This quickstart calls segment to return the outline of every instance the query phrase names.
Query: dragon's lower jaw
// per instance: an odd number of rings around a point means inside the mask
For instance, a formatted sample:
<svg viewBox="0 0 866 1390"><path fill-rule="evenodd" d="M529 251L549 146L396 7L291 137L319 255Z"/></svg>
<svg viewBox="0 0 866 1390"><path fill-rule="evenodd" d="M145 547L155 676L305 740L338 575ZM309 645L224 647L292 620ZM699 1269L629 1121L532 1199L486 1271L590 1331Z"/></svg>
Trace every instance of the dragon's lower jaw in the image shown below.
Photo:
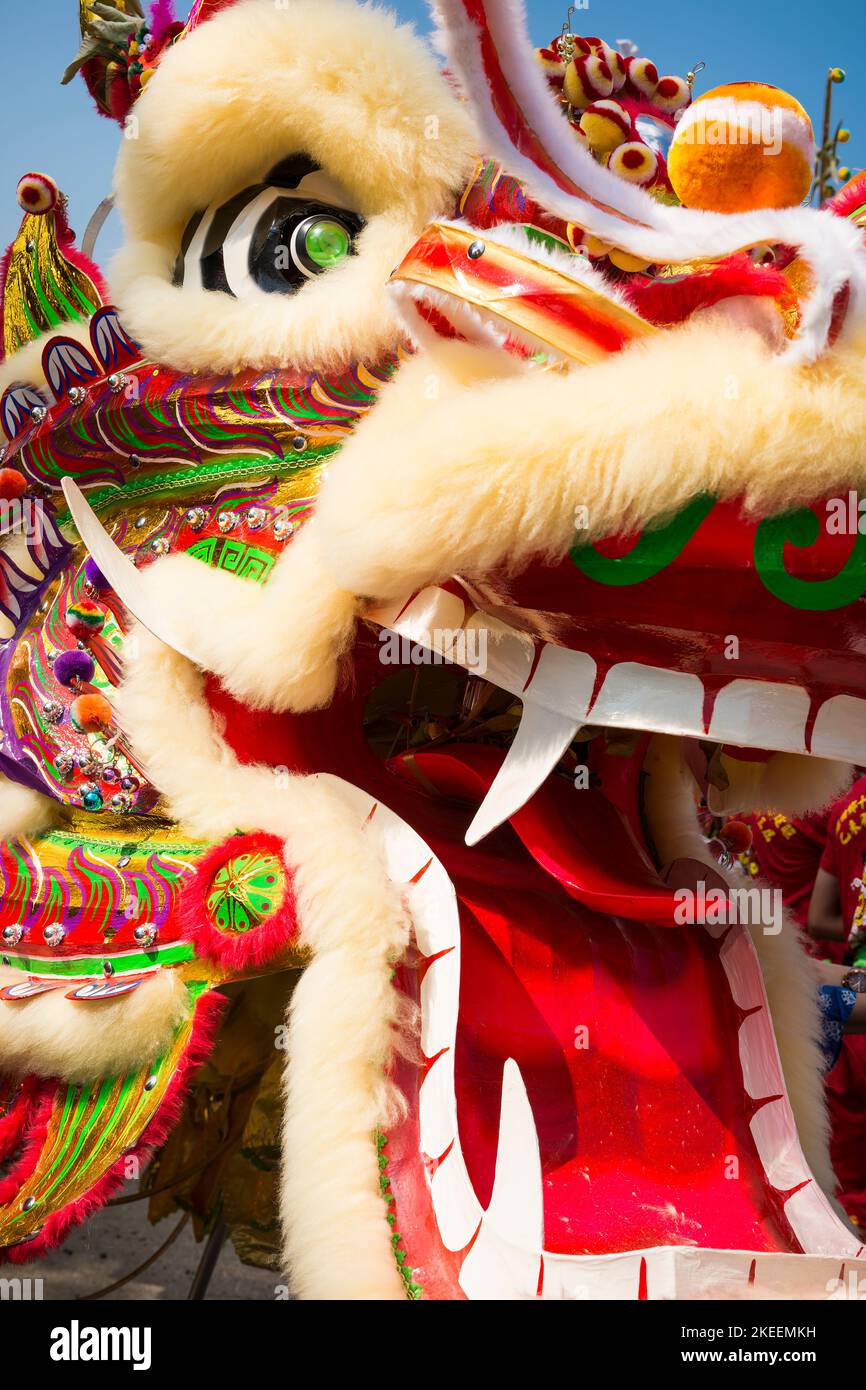
<svg viewBox="0 0 866 1390"><path fill-rule="evenodd" d="M650 926L637 915L602 915L579 900L600 876L630 863L636 847L622 796L620 815L602 817L602 794L587 793L578 827L566 820L554 778L524 811L469 856L460 842L467 811L453 800L494 775L488 749L415 755L392 768L424 793L396 783L388 800L402 810L401 822L379 805L386 839L390 820L400 825L419 956L399 972L399 987L420 1004L422 1064L401 1064L398 1078L410 1101L410 1114L384 1145L396 1224L416 1288L433 1297L522 1298L825 1296L844 1260L857 1258L863 1247L839 1222L801 1152L755 948L744 925ZM673 761L664 740L648 753L644 774L662 783ZM701 868L708 886L728 886L708 858ZM555 824L556 855L536 832ZM684 861L673 869L690 878L695 866ZM429 804L430 789L452 800Z"/></svg>

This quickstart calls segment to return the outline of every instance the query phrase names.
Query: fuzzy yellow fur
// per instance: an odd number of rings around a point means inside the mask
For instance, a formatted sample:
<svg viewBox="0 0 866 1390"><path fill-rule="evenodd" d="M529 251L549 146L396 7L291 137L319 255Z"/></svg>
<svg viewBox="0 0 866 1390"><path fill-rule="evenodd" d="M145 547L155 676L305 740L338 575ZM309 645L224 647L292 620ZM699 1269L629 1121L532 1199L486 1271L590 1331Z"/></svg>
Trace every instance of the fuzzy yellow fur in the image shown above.
<svg viewBox="0 0 866 1390"><path fill-rule="evenodd" d="M233 371L245 366L338 368L353 360L374 358L393 348L399 331L384 291L390 273L431 216L449 211L472 166L476 143L470 119L422 44L387 12L341 0L296 0L284 7L267 0L241 0L167 53L136 107L116 170L117 204L127 230L127 243L112 268L112 286L127 326L153 358L184 370ZM172 268L189 217L257 182L277 163L296 152L306 152L348 189L367 224L358 241L358 254L291 295L260 293L242 302L222 293L171 285Z"/></svg>
<svg viewBox="0 0 866 1390"><path fill-rule="evenodd" d="M190 664L140 630L128 672L117 699L118 716L147 768L168 799L173 814L194 833L219 840L238 828L267 830L284 838L296 896L301 945L311 948L312 960L296 986L290 1007L281 1196L286 1262L296 1291L307 1298L402 1298L403 1286L394 1261L379 1183L374 1131L394 1118L400 1103L384 1072L403 1023L391 979L392 966L406 950L409 926L400 896L385 874L373 833L363 827L333 788L304 776L278 781L270 768L240 765L223 741L203 697L201 677ZM160 702L151 697L155 687L163 693ZM180 721L170 711L184 709Z"/></svg>
<svg viewBox="0 0 866 1390"><path fill-rule="evenodd" d="M735 758L723 752L722 764L730 783L723 791L710 785L707 797L709 808L717 815L730 815L750 811L782 811L790 815L823 810L849 787L853 779L853 770L849 764L795 754L777 753L761 763Z"/></svg>
<svg viewBox="0 0 866 1390"><path fill-rule="evenodd" d="M481 575L501 565L518 572L534 557L559 558L573 543L576 508L588 508L587 539L632 532L666 519L703 491L727 500L742 496L750 509L765 516L866 483L866 375L863 370L866 328L845 347L839 346L812 367L794 367L768 352L760 337L712 320L659 334L598 365L565 373L530 371L518 380L491 375L442 404L430 396L430 378L473 363L465 349L443 346L436 358L419 359L404 369L330 469L317 512L321 547L337 584L356 593L389 599L457 572Z"/></svg>
<svg viewBox="0 0 866 1390"><path fill-rule="evenodd" d="M56 818L57 810L56 803L29 787L14 783L0 776L0 841L34 833L51 823Z"/></svg>
<svg viewBox="0 0 866 1390"><path fill-rule="evenodd" d="M0 1053L3 1069L15 1075L30 1073L45 1077L57 1076L72 1082L91 1080L142 1067L158 1056L189 1009L189 997L183 980L175 970L162 970L133 992L116 999L95 1004L67 1000L63 988L22 1002L0 1006ZM22 982L24 977L19 969L0 969L0 987Z"/></svg>
<svg viewBox="0 0 866 1390"><path fill-rule="evenodd" d="M40 336L0 362L0 395L12 384L22 383L39 387L45 386L46 380L42 365L42 356L46 343L60 333L82 343L86 346L90 347L89 322L73 322L64 323L61 328L56 328Z"/></svg>

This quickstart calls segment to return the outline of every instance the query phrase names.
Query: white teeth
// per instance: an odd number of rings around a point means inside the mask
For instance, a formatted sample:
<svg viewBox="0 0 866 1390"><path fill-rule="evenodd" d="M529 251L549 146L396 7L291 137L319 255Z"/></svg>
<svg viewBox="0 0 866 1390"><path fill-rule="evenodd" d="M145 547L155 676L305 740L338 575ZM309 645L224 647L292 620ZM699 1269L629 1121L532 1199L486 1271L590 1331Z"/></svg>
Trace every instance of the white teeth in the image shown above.
<svg viewBox="0 0 866 1390"><path fill-rule="evenodd" d="M459 1010L460 962L460 928L456 894L446 870L417 832L386 806L361 789L331 774L318 774L317 781L329 784L378 837L389 876L406 894L419 951L425 957L439 956L428 965L421 987L422 1049L428 1060L440 1055L425 1076L419 1091L419 1141L423 1154L435 1160L450 1149L431 1181L431 1194L438 1227L447 1249L462 1250L476 1232L482 1213L466 1169L458 1135L454 1067L454 1056Z"/></svg>
<svg viewBox="0 0 866 1390"><path fill-rule="evenodd" d="M472 637L471 650L484 652L484 660L479 664L479 674L500 687L518 695L522 694L531 675L537 647L531 638L512 629L505 624L483 613L475 613L466 624L466 633Z"/></svg>
<svg viewBox="0 0 866 1390"><path fill-rule="evenodd" d="M738 678L722 689L716 698L709 733L712 739L719 742L730 742L743 746L805 753L805 732L810 706L810 697L805 688Z"/></svg>
<svg viewBox="0 0 866 1390"><path fill-rule="evenodd" d="M811 1175L802 1156L789 1109L784 1099L770 1102L759 1109L751 1120L750 1128L767 1177L771 1185L781 1191L789 1191L810 1179Z"/></svg>
<svg viewBox="0 0 866 1390"><path fill-rule="evenodd" d="M372 620L410 640L434 649L433 633L438 632L453 632L462 628L466 611L465 603L456 595L435 586L429 586L418 593L407 603L404 599L374 608L366 615Z"/></svg>
<svg viewBox="0 0 866 1390"><path fill-rule="evenodd" d="M98 567L114 589L123 604L150 632L174 650L196 663L198 659L175 631L170 619L161 608L154 603L141 573L108 535L76 484L68 477L63 477L61 485L79 534Z"/></svg>
<svg viewBox="0 0 866 1390"><path fill-rule="evenodd" d="M861 762L866 748L866 701L847 695L837 695L824 702L819 711L815 721L811 743L811 751L815 756Z"/></svg>
<svg viewBox="0 0 866 1390"><path fill-rule="evenodd" d="M421 1044L425 1056L432 1059L445 1049L452 1049L454 1041L454 1024L459 1006L460 966L459 950L453 949L430 964L425 972L421 988L422 1029ZM425 1147L427 1153L436 1154L443 1150ZM437 1063L434 1070L441 1065Z"/></svg>
<svg viewBox="0 0 866 1390"><path fill-rule="evenodd" d="M539 705L526 703L519 728L502 765L465 835L466 845L473 846L520 809L535 793L559 761L573 740L581 722L557 715Z"/></svg>
<svg viewBox="0 0 866 1390"><path fill-rule="evenodd" d="M694 675L625 661L613 667L608 674L591 715L593 722L623 727L649 728L662 732L680 733L702 728L704 690L700 679Z"/></svg>
<svg viewBox="0 0 866 1390"><path fill-rule="evenodd" d="M631 662L619 662L608 671L590 711L597 667L590 654L545 643L536 642L483 612L475 612L458 635L461 599L434 587L417 596L403 613L401 603L370 609L366 616L432 651L441 650L435 642L436 629L450 628L456 635L449 652L452 659L523 700L579 722L671 733L775 751L805 754L811 697L803 687L768 681L735 678L715 698L709 736L704 729L704 686L697 675ZM810 751L815 755L838 760L860 760L866 741L866 701L850 696L836 696L825 702L817 716ZM466 660L464 651L477 652L480 638L486 645L486 661Z"/></svg>
<svg viewBox="0 0 866 1390"><path fill-rule="evenodd" d="M433 1063L424 1079L419 1094L420 1145L423 1153L436 1159L445 1152L454 1139L457 1129L453 1053L450 1048Z"/></svg>
<svg viewBox="0 0 866 1390"><path fill-rule="evenodd" d="M461 1269L460 1284L469 1297L517 1299L535 1297L538 1289L543 1243L543 1194L540 1156L535 1122L520 1070L513 1059L507 1059L503 1071L501 1113L493 1192L478 1235Z"/></svg>
<svg viewBox="0 0 866 1390"><path fill-rule="evenodd" d="M594 689L597 668L594 660L587 654L549 644L545 644L533 676L527 687L527 698L563 715L584 723Z"/></svg>
<svg viewBox="0 0 866 1390"><path fill-rule="evenodd" d="M813 1179L809 1184L793 1194L785 1204L785 1214L803 1248L813 1255L823 1255L847 1258L856 1258L858 1254L862 1257L864 1248L860 1241L839 1221L832 1209L828 1200ZM866 1266L862 1276L866 1281Z"/></svg>
<svg viewBox="0 0 866 1390"><path fill-rule="evenodd" d="M478 1229L483 1213L468 1174L458 1139L454 1146L434 1172L431 1182L431 1194L438 1230L445 1248L453 1253L464 1249Z"/></svg>
<svg viewBox="0 0 866 1390"><path fill-rule="evenodd" d="M752 1014L742 1022L739 1032L739 1046L744 1082L748 1094L754 1101L770 1095L778 1095L783 1089L774 1039L767 1023L766 1005L760 1012Z"/></svg>
<svg viewBox="0 0 866 1390"><path fill-rule="evenodd" d="M733 999L739 1008L746 1010L764 1006L765 996L760 977L755 970L755 957L754 948L746 930L741 926L735 926L727 935L720 950L720 959L724 968Z"/></svg>

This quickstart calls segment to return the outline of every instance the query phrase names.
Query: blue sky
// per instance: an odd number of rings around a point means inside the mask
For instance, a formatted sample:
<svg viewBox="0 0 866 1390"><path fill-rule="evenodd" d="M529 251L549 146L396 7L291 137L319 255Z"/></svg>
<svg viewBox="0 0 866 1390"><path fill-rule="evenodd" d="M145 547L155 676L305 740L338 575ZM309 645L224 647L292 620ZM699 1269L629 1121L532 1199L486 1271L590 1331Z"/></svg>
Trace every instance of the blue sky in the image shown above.
<svg viewBox="0 0 866 1390"><path fill-rule="evenodd" d="M863 0L828 0L822 7L802 0L727 0L723 3L702 4L687 0L590 0L588 10L576 13L576 30L600 35L610 42L627 36L664 71L682 74L701 58L708 64L699 81L703 90L727 81L757 79L784 87L800 99L820 127L826 70L835 64L846 68L847 82L835 89L834 116L849 125L853 135L845 155L852 170L866 164L866 5ZM77 48L77 0L41 0L38 4L7 0L3 3L0 67L5 138L0 149L0 246L14 236L20 218L14 191L20 174L34 168L54 175L69 197L72 223L80 236L93 209L109 189L119 134L113 123L97 116L79 78L67 88L59 87L59 76ZM534 42L545 43L559 30L567 8L556 0L527 0ZM426 31L428 24L424 0L392 0L391 8ZM118 229L110 222L98 247L100 260L118 243Z"/></svg>

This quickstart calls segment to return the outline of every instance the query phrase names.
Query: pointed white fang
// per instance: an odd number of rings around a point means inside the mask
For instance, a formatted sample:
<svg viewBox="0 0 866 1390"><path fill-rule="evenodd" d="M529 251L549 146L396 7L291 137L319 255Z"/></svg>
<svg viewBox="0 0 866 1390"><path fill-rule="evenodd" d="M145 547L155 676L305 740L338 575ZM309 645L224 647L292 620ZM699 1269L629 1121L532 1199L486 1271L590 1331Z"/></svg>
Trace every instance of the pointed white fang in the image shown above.
<svg viewBox="0 0 866 1390"><path fill-rule="evenodd" d="M538 1288L543 1242L543 1193L540 1157L536 1126L521 1073L513 1059L507 1059L503 1071L502 1102L493 1192L478 1235L461 1269L460 1284L469 1297L518 1299L535 1297Z"/></svg>
<svg viewBox="0 0 866 1390"><path fill-rule="evenodd" d="M153 601L142 575L108 535L78 487L70 477L63 477L61 485L73 519L83 542L104 576L109 582L128 611L136 618L156 637L178 653L197 663L197 657L174 631L170 618Z"/></svg>
<svg viewBox="0 0 866 1390"><path fill-rule="evenodd" d="M755 680L736 679L720 691L715 702L709 733L713 740L721 742L729 741L743 747L756 747L788 752L804 753L806 727L810 706L810 694L802 687Z"/></svg>
<svg viewBox="0 0 866 1390"><path fill-rule="evenodd" d="M483 802L466 833L466 845L473 846L515 813L533 796L568 748L580 726L580 721L562 717L527 700L516 736Z"/></svg>
<svg viewBox="0 0 866 1390"><path fill-rule="evenodd" d="M849 695L837 695L824 702L816 717L811 744L811 750L814 756L863 763L866 752L866 701Z"/></svg>

